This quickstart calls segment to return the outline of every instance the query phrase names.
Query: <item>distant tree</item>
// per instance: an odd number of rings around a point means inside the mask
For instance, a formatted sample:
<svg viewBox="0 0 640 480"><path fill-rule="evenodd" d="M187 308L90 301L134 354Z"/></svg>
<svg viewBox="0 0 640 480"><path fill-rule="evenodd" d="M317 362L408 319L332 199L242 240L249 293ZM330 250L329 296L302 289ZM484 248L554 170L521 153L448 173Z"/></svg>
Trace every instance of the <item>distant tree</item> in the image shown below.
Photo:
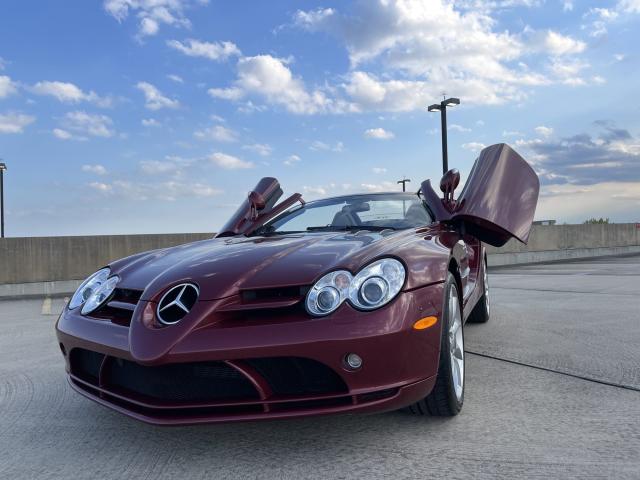
<svg viewBox="0 0 640 480"><path fill-rule="evenodd" d="M609 224L611 223L608 217L606 218L602 218L596 219L598 218L592 218L585 221L584 224Z"/></svg>

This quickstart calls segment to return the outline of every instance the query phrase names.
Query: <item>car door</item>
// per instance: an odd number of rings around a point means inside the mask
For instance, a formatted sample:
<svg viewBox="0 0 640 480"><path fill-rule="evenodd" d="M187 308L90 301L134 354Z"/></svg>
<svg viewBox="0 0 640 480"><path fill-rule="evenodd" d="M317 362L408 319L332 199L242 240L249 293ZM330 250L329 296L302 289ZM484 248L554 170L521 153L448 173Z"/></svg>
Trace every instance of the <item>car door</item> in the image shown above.
<svg viewBox="0 0 640 480"><path fill-rule="evenodd" d="M522 242L527 243L536 208L539 192L539 179L532 167L514 150L506 144L498 144L485 148L480 154L471 171L464 188L456 200L456 206L451 218L453 222L464 224L465 232L488 244L499 247L503 245L512 237Z"/></svg>

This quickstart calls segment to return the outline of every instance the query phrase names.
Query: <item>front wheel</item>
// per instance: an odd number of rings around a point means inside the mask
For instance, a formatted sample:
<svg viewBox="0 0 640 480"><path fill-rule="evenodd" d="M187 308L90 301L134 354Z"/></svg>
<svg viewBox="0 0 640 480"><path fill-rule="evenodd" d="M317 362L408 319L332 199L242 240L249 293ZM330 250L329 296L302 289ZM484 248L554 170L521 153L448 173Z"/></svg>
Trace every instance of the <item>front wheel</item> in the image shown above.
<svg viewBox="0 0 640 480"><path fill-rule="evenodd" d="M448 416L458 415L462 407L464 399L464 387L465 371L463 326L460 296L455 279L449 272L445 286L444 307L442 315L442 329L439 365L435 386L429 395L409 407L409 411L417 415Z"/></svg>

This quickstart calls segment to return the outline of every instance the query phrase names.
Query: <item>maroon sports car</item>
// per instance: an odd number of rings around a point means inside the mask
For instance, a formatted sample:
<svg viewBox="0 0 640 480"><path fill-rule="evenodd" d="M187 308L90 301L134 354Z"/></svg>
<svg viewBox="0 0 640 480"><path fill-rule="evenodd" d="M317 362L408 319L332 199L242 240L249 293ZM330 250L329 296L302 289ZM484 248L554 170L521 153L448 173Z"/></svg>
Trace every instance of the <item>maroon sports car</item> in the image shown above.
<svg viewBox="0 0 640 480"><path fill-rule="evenodd" d="M465 360L463 331L465 322L486 322L490 315L485 243L500 246L512 237L526 243L538 198L539 180L529 165L506 144L490 146L481 152L459 197L453 198L460 176L452 169L441 178L442 199L426 180L418 193L380 193L343 196L305 203L298 193L277 204L282 192L276 179L264 177L214 239L139 254L114 262L89 277L76 292L58 319L56 330L72 388L103 405L154 424L181 424L290 417L343 412L380 412L408 407L413 414L456 415L464 401Z"/></svg>

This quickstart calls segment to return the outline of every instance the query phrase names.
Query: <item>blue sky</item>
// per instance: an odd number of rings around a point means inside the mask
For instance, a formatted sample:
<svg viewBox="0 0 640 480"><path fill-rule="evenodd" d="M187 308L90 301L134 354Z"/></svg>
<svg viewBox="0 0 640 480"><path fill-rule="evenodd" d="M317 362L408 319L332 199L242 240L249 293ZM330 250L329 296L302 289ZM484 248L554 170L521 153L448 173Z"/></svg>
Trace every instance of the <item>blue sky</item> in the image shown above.
<svg viewBox="0 0 640 480"><path fill-rule="evenodd" d="M216 231L261 176L277 176L287 193L299 191L308 199L343 193L397 189L396 180L406 175L415 189L423 178L440 178L439 116L425 111L444 92L463 101L449 115L450 164L466 175L482 145L509 142L535 166L543 185L537 217L575 223L596 215L619 221L640 221L639 60L636 46L640 41L640 0L582 1L557 0L291 1L122 0L53 2L6 0L0 6L0 156L10 167L5 176L6 223L8 236L21 236Z"/></svg>

